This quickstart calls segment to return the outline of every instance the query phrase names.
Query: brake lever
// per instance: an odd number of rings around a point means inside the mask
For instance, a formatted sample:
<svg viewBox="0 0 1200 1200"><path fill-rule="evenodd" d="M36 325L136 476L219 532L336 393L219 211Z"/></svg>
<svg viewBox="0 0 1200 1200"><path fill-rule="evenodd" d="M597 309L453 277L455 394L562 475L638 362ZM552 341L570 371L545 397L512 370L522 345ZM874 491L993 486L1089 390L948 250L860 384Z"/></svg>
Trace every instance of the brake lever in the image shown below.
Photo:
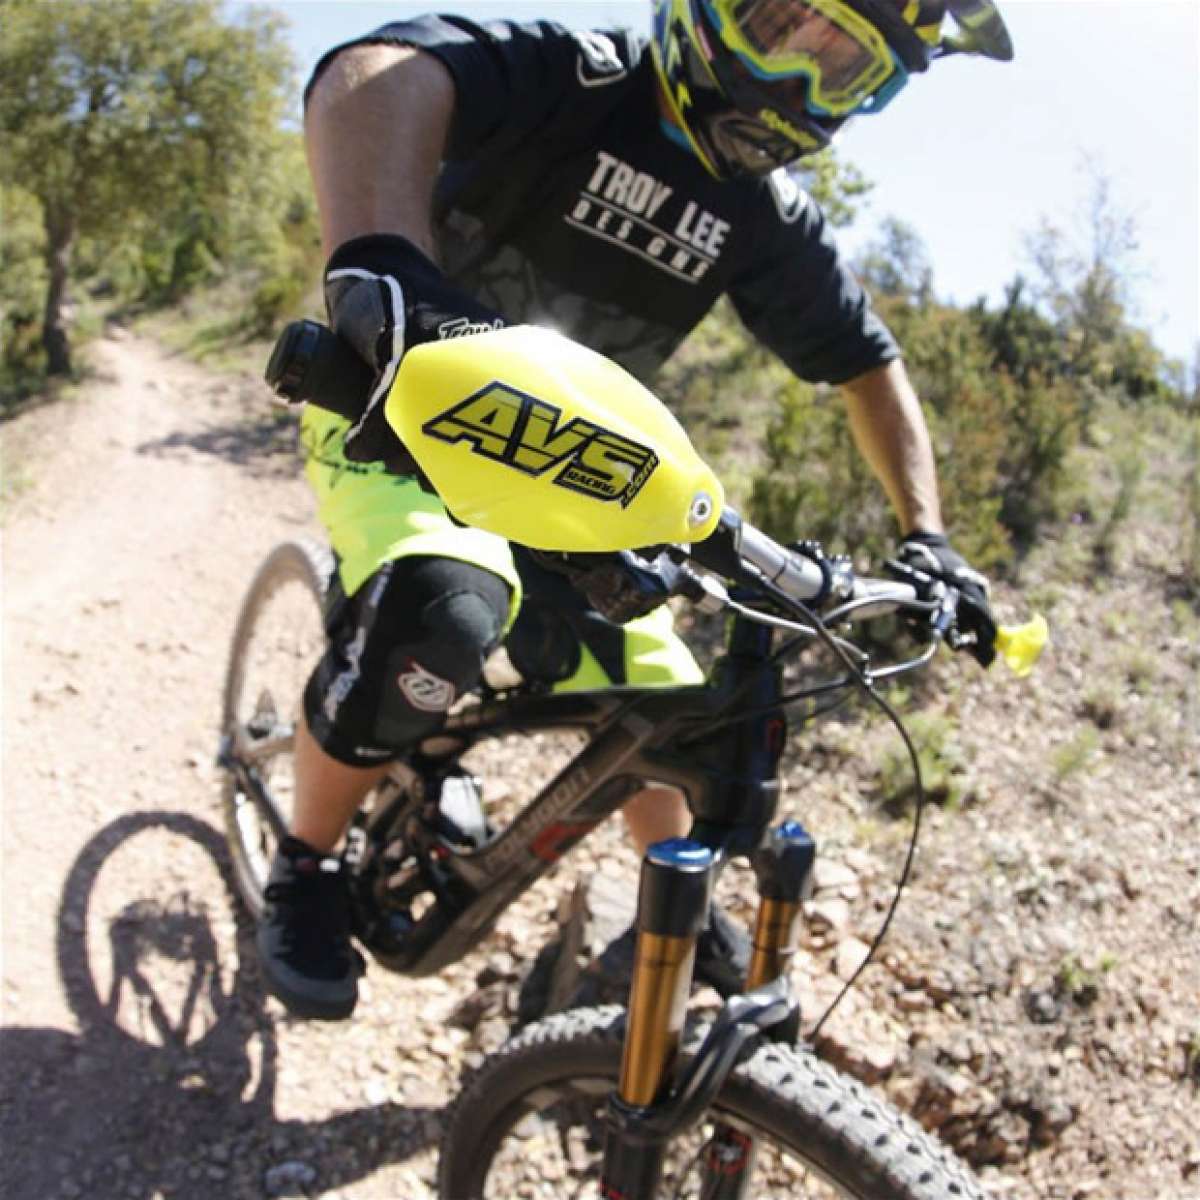
<svg viewBox="0 0 1200 1200"><path fill-rule="evenodd" d="M974 635L961 632L957 626L957 611L961 592L928 573L896 559L888 559L884 564L886 571L895 578L913 587L920 601L936 605L931 616L928 627L934 640L945 641L952 650L956 651L975 642Z"/></svg>
<svg viewBox="0 0 1200 1200"><path fill-rule="evenodd" d="M957 626L957 609L961 594L957 589L949 587L940 581L935 581L943 594L937 598L938 605L931 620L931 628L936 639L945 641L955 651L975 641L975 635L962 633Z"/></svg>

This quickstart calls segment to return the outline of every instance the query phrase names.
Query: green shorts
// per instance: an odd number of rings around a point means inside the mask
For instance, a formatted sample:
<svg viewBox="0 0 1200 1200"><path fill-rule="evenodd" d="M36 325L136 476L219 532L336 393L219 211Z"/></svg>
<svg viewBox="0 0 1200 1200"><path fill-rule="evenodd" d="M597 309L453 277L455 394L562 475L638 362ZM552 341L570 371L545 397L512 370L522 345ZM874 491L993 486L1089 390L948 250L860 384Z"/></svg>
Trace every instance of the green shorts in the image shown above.
<svg viewBox="0 0 1200 1200"><path fill-rule="evenodd" d="M380 464L349 462L341 452L347 421L308 405L301 419L301 441L307 478L315 493L319 516L338 559L341 584L351 596L385 563L408 555L450 558L476 565L501 577L511 589L510 625L516 618L522 599L522 585L509 543L499 536L453 523L441 502L411 479L390 474ZM665 607L621 627L625 683L632 686L676 686L703 682L703 674L690 651L674 631L670 611ZM570 677L555 684L556 691L603 688L617 682L587 645L581 643L578 667Z"/></svg>

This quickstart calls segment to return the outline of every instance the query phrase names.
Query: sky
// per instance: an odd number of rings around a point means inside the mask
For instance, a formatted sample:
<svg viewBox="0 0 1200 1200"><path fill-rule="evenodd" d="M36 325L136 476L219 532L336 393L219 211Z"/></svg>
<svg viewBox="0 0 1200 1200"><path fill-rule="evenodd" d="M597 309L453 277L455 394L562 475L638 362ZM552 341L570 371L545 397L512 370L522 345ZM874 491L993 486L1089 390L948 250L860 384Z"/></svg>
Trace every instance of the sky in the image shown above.
<svg viewBox="0 0 1200 1200"><path fill-rule="evenodd" d="M1007 282L1028 265L1025 240L1043 219L1083 238L1087 229L1088 163L1110 180L1116 206L1135 220L1138 239L1134 318L1168 354L1192 362L1200 337L1200 0L999 0L1017 52L1011 64L951 57L915 79L884 113L851 122L839 143L839 153L876 185L855 224L840 236L851 253L870 241L881 219L893 215L915 228L930 252L937 296L961 304L983 296L997 303ZM435 9L483 19L549 17L574 27L649 26L650 0L445 0L439 5L357 0L276 0L266 6L285 14L303 79L324 50L386 21Z"/></svg>

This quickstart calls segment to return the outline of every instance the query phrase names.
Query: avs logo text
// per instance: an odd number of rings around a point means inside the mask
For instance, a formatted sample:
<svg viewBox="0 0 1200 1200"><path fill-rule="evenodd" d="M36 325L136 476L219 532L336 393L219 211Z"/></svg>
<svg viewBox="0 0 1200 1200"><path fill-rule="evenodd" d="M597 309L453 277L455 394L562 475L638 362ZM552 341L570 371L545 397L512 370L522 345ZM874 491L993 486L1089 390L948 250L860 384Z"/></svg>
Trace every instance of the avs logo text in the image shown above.
<svg viewBox="0 0 1200 1200"><path fill-rule="evenodd" d="M561 487L628 507L660 463L652 449L581 417L564 420L562 409L496 381L422 425L422 433L450 444L466 441L473 453L536 477L558 470L552 481Z"/></svg>

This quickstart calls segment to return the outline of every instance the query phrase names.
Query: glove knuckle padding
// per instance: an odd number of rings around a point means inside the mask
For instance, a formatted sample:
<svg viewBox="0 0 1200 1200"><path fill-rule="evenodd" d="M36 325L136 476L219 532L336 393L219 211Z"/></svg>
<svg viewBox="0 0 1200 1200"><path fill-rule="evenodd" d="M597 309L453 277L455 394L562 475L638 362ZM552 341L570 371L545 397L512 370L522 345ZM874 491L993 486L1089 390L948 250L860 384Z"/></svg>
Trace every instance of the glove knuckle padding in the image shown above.
<svg viewBox="0 0 1200 1200"><path fill-rule="evenodd" d="M345 456L353 462L382 461L399 474L416 474L417 466L385 419L383 404L404 353L414 345L482 327L501 327L504 320L446 280L439 267L407 239L397 235L376 234L354 239L338 247L330 258L325 271L325 297L331 325L376 372L369 396L363 398L363 414L345 437Z"/></svg>
<svg viewBox="0 0 1200 1200"><path fill-rule="evenodd" d="M671 594L670 564L657 559L644 560L627 551L599 554L580 554L532 551L532 555L539 564L566 577L596 611L614 624L623 624L649 613L663 604Z"/></svg>
<svg viewBox="0 0 1200 1200"><path fill-rule="evenodd" d="M366 361L378 369L387 364L380 357L389 349L382 344L395 328L395 318L392 308L390 290L382 279L342 277L327 280L325 292L330 319L334 331L347 340ZM393 281L402 299L403 293L399 284Z"/></svg>

